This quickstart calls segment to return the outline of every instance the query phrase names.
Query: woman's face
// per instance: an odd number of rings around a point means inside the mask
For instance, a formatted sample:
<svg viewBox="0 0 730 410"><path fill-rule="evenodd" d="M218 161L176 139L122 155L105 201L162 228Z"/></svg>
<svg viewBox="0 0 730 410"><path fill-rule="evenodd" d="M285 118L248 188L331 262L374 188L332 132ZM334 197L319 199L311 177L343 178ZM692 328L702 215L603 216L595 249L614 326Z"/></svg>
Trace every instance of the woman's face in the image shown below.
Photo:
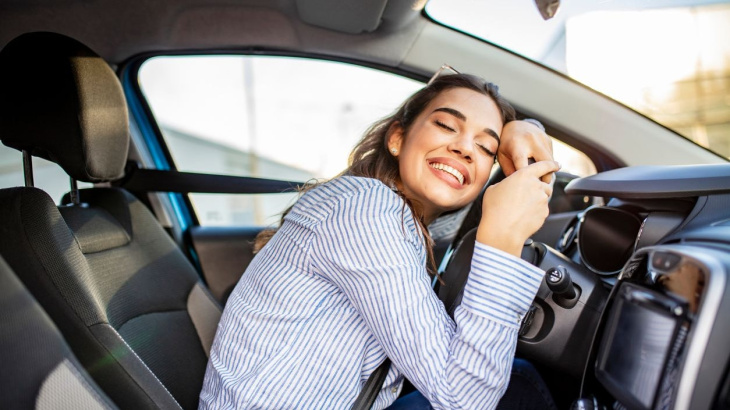
<svg viewBox="0 0 730 410"><path fill-rule="evenodd" d="M409 199L417 201L423 208L425 222L429 223L443 212L460 208L472 202L477 196L489 177L497 150L503 125L498 107L489 96L464 88L455 88L444 91L436 97L414 121L409 131L404 136L402 127L394 127L388 141L389 150L396 148L401 179L400 189Z"/></svg>

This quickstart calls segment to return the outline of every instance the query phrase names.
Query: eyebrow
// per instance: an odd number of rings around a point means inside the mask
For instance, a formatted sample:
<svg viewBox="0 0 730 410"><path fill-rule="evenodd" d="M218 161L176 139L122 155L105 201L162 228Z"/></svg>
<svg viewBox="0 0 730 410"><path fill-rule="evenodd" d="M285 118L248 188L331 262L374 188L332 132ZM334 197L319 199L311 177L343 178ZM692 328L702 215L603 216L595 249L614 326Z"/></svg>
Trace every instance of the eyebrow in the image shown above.
<svg viewBox="0 0 730 410"><path fill-rule="evenodd" d="M447 107L439 107L432 112L444 112L454 116L459 120L466 121L467 119L465 115L459 111L455 109ZM498 134L494 130L490 128L485 128L483 131L497 140L498 143L501 143L500 138Z"/></svg>

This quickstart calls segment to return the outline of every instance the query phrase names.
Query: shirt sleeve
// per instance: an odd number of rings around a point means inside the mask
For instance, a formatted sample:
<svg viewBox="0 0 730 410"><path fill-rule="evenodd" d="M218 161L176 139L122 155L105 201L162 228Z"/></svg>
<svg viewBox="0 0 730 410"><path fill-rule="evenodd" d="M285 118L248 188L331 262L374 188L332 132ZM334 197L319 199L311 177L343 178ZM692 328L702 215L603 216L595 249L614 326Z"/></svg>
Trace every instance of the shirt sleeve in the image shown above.
<svg viewBox="0 0 730 410"><path fill-rule="evenodd" d="M354 195L339 200L317 230L313 254L315 269L345 293L393 363L437 409L494 408L506 389L513 358L520 318L525 314L539 286L544 272L518 259L477 242L462 303L455 313L455 322L448 316L443 305L431 288L424 261L424 249L410 211L396 194L384 186L360 191Z"/></svg>
<svg viewBox="0 0 730 410"><path fill-rule="evenodd" d="M541 129L543 131L545 131L545 128L543 124L539 121L535 119L529 118L524 118L526 119L522 119L522 121L530 123Z"/></svg>

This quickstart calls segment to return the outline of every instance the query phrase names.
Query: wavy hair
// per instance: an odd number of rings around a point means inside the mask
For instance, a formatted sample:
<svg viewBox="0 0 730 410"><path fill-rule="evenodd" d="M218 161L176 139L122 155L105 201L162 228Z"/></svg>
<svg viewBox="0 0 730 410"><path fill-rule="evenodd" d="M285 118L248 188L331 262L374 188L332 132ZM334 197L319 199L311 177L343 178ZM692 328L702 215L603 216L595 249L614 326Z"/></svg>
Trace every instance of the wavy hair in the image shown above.
<svg viewBox="0 0 730 410"><path fill-rule="evenodd" d="M463 74L454 74L438 77L429 85L418 91L406 100L393 114L378 121L369 128L350 154L349 165L344 174L378 179L390 187L400 180L400 176L397 158L390 154L388 147L388 140L391 128L397 124L403 128L403 136L407 135L415 120L436 97L446 90L457 88L466 88L490 97L498 106L503 124L515 119L515 109L499 94L497 86L473 75Z"/></svg>
<svg viewBox="0 0 730 410"><path fill-rule="evenodd" d="M374 123L365 133L363 137L356 145L350 155L348 168L341 175L348 175L378 179L388 186L393 187L400 183L399 160L388 151L388 140L391 134L391 129L396 125L402 127L404 139L416 119L434 99L444 91L457 88L465 88L490 97L497 104L503 124L516 119L515 109L498 93L498 87L477 76L466 74L452 74L438 77L431 83L410 96L394 113ZM428 256L428 270L431 277L436 274L433 252L433 240L423 221L423 215L420 205L398 192L415 217L423 236ZM256 239L254 250L259 251L277 230L264 230ZM316 185L308 185L303 191L311 189ZM282 222L288 210L282 215Z"/></svg>

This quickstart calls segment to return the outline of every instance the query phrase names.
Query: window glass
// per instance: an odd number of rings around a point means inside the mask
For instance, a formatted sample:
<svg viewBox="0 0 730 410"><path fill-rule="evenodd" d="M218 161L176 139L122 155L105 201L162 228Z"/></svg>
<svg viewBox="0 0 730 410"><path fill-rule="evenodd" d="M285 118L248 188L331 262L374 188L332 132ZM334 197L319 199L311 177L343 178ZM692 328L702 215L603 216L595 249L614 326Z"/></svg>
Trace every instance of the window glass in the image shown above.
<svg viewBox="0 0 730 410"><path fill-rule="evenodd" d="M39 158L33 158L33 173L34 185L48 193L55 203L60 203L62 198L70 189L70 179L63 169L56 164ZM24 177L22 153L19 151L0 144L0 188L25 186ZM86 183L78 183L78 188L84 188L92 186L92 184Z"/></svg>
<svg viewBox="0 0 730 410"><path fill-rule="evenodd" d="M139 74L141 88L161 128L178 170L277 179L302 182L314 179L330 178L345 170L349 153L371 123L389 114L408 96L421 87L422 83L380 71L342 63L284 57L208 56L155 57L143 65ZM266 225L277 221L281 212L294 202L295 194L244 195L192 194L191 198L201 225L225 225L229 224Z"/></svg>
<svg viewBox="0 0 730 410"><path fill-rule="evenodd" d="M559 140L553 139L553 156L561 165L561 171L570 173L582 177L596 174L597 170L594 164L585 154L566 144Z"/></svg>
<svg viewBox="0 0 730 410"><path fill-rule="evenodd" d="M484 39L556 70L628 106L716 153L730 158L730 101L727 97L730 83L730 0L629 0L561 2L557 14L550 20L543 20L537 8L528 4L511 0L476 1L472 0L430 0L426 8L427 14L442 23Z"/></svg>
<svg viewBox="0 0 730 410"><path fill-rule="evenodd" d="M372 123L391 113L409 96L422 87L423 83L381 71L343 63L290 57L240 56L176 56L153 58L143 64L139 74L141 88L157 121L178 170L182 171L257 177L301 182L334 177L345 169L350 151ZM297 194L239 195L209 194L191 194L190 197L201 225L269 225L277 222L282 212L295 201ZM557 158L568 167L578 164L570 171L580 175L595 173L594 164L579 152L556 142L555 146Z"/></svg>

